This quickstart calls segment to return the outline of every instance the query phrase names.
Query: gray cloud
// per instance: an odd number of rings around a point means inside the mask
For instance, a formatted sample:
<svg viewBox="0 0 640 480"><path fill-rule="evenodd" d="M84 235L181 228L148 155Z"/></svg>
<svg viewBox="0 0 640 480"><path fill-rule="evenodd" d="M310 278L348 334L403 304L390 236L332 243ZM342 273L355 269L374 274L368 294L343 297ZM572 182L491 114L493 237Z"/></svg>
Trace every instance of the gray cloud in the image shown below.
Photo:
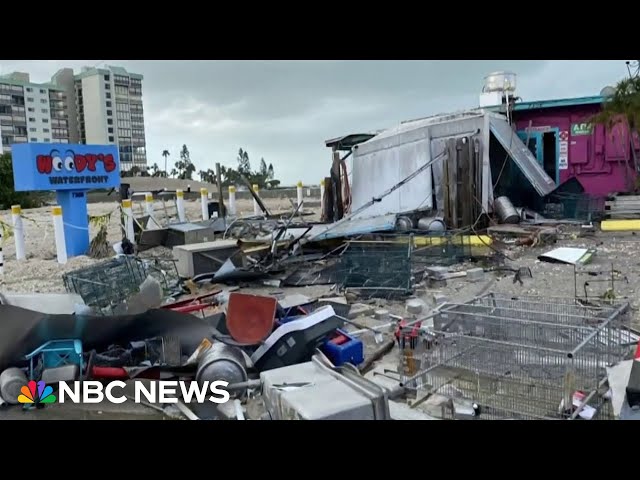
<svg viewBox="0 0 640 480"><path fill-rule="evenodd" d="M233 167L238 148L247 149L256 167L261 157L274 165L277 177L287 184L300 180L306 183L317 183L327 172L331 155L324 145L326 139L348 133L388 127L403 120L476 106L484 75L492 71L506 69L518 73L518 95L528 100L598 94L603 86L613 83L625 75L624 61L331 61L132 61L106 60L107 64L119 65L145 76L143 87L149 162L162 164L161 152L168 148L175 158L182 144L187 144L198 169L213 168L216 161ZM47 81L57 68L68 66L78 69L83 65L97 65L101 60L79 61L0 61L1 73L17 70L30 72L34 81Z"/></svg>

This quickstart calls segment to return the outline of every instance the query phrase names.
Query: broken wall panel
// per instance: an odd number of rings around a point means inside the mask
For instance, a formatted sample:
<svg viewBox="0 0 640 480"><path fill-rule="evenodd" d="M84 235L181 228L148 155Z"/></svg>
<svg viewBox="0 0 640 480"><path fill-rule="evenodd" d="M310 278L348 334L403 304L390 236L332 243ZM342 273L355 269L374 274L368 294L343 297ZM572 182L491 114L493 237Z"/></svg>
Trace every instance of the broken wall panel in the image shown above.
<svg viewBox="0 0 640 480"><path fill-rule="evenodd" d="M481 211L479 200L481 184L478 174L481 170L479 150L479 139L470 137L448 139L443 146L447 152L441 182L442 198L441 205L438 209L442 214L448 227L453 228L467 227L474 224Z"/></svg>
<svg viewBox="0 0 640 480"><path fill-rule="evenodd" d="M447 139L474 136L482 131L486 114L481 111L473 111L424 119L405 123L381 133L372 139L358 146L353 154L352 212L364 205L376 195L392 187L431 160L435 154L444 150ZM445 193L440 187L446 161L442 160L436 162L419 175L390 195L363 212L360 216L367 217L394 212L399 213L436 208L441 211L439 201L448 203L443 197ZM436 205L433 204L433 193L435 189ZM479 191L477 197L484 198ZM489 205L482 205L487 210Z"/></svg>
<svg viewBox="0 0 640 480"><path fill-rule="evenodd" d="M537 160L530 151L520 139L509 123L501 117L491 115L490 120L490 129L493 134L540 196L545 196L549 194L556 188L555 181L549 177Z"/></svg>

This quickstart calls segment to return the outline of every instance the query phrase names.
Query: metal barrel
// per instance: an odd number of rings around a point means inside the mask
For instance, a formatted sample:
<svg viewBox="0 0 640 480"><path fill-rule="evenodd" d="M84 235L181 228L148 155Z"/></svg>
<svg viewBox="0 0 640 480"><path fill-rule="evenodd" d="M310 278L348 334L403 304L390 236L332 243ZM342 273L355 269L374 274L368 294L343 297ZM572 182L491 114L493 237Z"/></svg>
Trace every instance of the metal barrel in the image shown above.
<svg viewBox="0 0 640 480"><path fill-rule="evenodd" d="M23 386L27 385L28 381L27 377L21 369L17 368L9 368L0 373L0 394L5 402L12 404L18 404L18 396L20 395L20 391Z"/></svg>
<svg viewBox="0 0 640 480"><path fill-rule="evenodd" d="M433 232L444 232L446 229L445 222L444 224L443 220L437 217L424 217L419 219L418 224L418 229Z"/></svg>
<svg viewBox="0 0 640 480"><path fill-rule="evenodd" d="M503 196L495 199L494 202L494 209L500 219L501 223L514 224L519 223L520 219L520 216L518 212L514 207L512 203L508 197Z"/></svg>
<svg viewBox="0 0 640 480"><path fill-rule="evenodd" d="M396 221L396 228L401 231L408 231L413 229L413 224L412 220L408 217L404 216L399 216Z"/></svg>
<svg viewBox="0 0 640 480"><path fill-rule="evenodd" d="M219 343L214 343L204 354L199 362L196 374L196 380L198 383L220 381L225 381L231 384L236 384L248 381L246 362L242 352L239 348ZM230 391L231 397L237 396L241 396L245 393L246 388L238 390Z"/></svg>

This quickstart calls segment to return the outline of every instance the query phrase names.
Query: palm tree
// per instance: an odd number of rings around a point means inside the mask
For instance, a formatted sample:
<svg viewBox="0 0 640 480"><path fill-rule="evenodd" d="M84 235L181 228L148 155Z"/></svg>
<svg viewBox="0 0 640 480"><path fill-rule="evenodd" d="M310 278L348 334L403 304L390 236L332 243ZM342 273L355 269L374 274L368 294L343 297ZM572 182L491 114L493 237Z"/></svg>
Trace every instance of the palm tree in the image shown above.
<svg viewBox="0 0 640 480"><path fill-rule="evenodd" d="M640 76L636 73L618 82L612 94L607 97L603 103L602 111L591 119L592 124L603 124L609 134L620 124L624 125L628 130L630 135L637 134L640 130ZM631 177L627 176L628 187L633 188ZM638 169L637 159L633 155L634 169ZM633 151L633 142L631 148Z"/></svg>
<svg viewBox="0 0 640 480"><path fill-rule="evenodd" d="M617 124L621 122L625 122L632 132L637 131L640 126L640 76L635 75L629 78L626 78L618 82L612 95L608 96L603 103L603 108L601 112L593 118L594 123L603 123L609 131Z"/></svg>
<svg viewBox="0 0 640 480"><path fill-rule="evenodd" d="M167 149L163 150L162 155L164 157L165 161L164 169L165 173L165 175L168 175L167 166L167 159L169 155L170 157L170 153Z"/></svg>

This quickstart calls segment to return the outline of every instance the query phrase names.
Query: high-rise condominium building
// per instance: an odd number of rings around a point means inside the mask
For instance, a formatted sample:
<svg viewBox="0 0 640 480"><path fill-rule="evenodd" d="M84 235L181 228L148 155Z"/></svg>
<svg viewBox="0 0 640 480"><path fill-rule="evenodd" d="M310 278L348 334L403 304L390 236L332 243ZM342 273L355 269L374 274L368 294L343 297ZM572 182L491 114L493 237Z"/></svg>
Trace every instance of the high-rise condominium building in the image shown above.
<svg viewBox="0 0 640 480"><path fill-rule="evenodd" d="M42 142L69 143L70 134L68 113L65 106L68 98L63 89L53 84L32 84L28 74L16 72L8 75L0 76L0 144L3 152L10 152L10 145L14 143L35 142Z"/></svg>
<svg viewBox="0 0 640 480"><path fill-rule="evenodd" d="M10 112L13 137L5 136L4 125L2 132L2 141L3 149L10 144L29 141L95 144L117 144L120 152L121 170L128 170L135 166L144 169L147 163L142 94L142 75L127 72L123 67L105 66L104 68L86 67L77 75L69 68L61 69L53 76L51 84L36 85L28 84L28 74L17 73L9 75L13 82L7 82L10 108L2 110L4 104L2 100L4 77L0 77L0 117L5 118L4 110ZM37 136L23 135L24 129L15 130L15 125L30 127L28 123L19 123L20 119L25 116L24 106L32 101L28 100L27 93L32 94L33 102L44 102L44 96L48 95L51 114L51 118L34 117L34 133L50 130L53 134L47 137L41 134ZM62 131L48 129L41 124L64 120L66 130ZM25 89L18 93L18 86ZM27 119L33 113L29 109ZM20 94L25 99L19 100ZM40 114L45 115L43 108ZM16 98L14 111L14 95Z"/></svg>

